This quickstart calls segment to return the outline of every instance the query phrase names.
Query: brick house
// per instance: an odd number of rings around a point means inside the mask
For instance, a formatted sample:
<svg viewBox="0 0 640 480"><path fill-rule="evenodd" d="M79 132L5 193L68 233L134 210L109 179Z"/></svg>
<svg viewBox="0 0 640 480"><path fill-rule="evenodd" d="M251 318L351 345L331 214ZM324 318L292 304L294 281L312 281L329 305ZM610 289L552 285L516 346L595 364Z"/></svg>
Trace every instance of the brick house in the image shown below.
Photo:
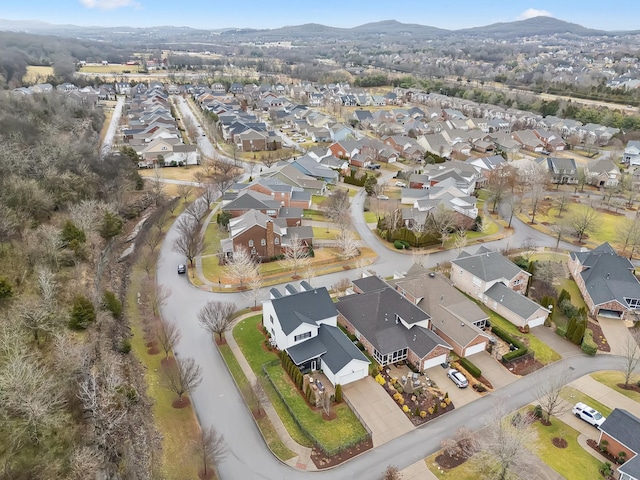
<svg viewBox="0 0 640 480"><path fill-rule="evenodd" d="M452 346L430 329L430 316L418 307L410 302L382 281L376 283L368 287L361 284L367 291L360 289L365 293L355 294L340 298L336 305L338 312L338 323L357 338L371 356L381 365L385 365L407 360L421 372L447 361Z"/></svg>
<svg viewBox="0 0 640 480"><path fill-rule="evenodd" d="M616 408L612 412L606 419L600 428L600 435L598 439L598 444L602 445L602 441L606 441L606 451L615 457L619 457L620 452L624 452L624 463L617 468L620 480L640 480L640 448L640 435L637 434L640 430L640 419L625 410Z"/></svg>
<svg viewBox="0 0 640 480"><path fill-rule="evenodd" d="M262 178L249 185L248 189L257 192L270 196L272 200L279 202L281 207L293 207L305 209L311 208L312 202L312 197L310 193L306 192L301 188L297 188L274 179L268 178Z"/></svg>
<svg viewBox="0 0 640 480"><path fill-rule="evenodd" d="M413 265L407 273L400 278L391 280L390 284L405 298L431 315L431 329L453 347L453 351L460 357L465 357L485 351L490 337L482 330L486 325L489 317L484 311L453 286L450 280L440 274L427 271L423 266Z"/></svg>
<svg viewBox="0 0 640 480"><path fill-rule="evenodd" d="M458 258L452 261L450 276L456 287L474 298L478 298L489 308L499 314L518 327L543 325L550 312L547 308L537 304L525 296L529 279L531 275L504 257L498 252L493 252L481 246L475 256L463 251Z"/></svg>
<svg viewBox="0 0 640 480"><path fill-rule="evenodd" d="M634 318L640 311L640 283L634 275L634 265L626 258L618 255L609 243L605 243L588 252L571 252L568 264L569 270L579 289L585 301L590 315L595 317L599 315L624 320L628 318Z"/></svg>

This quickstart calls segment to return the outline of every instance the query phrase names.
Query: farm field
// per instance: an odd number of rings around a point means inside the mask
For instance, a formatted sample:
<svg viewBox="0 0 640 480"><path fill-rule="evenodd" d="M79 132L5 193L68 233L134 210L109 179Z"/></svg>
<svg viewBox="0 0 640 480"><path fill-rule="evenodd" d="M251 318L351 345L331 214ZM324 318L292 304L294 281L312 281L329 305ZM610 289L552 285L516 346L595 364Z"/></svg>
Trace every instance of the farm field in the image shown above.
<svg viewBox="0 0 640 480"><path fill-rule="evenodd" d="M54 74L53 67L47 66L35 66L29 65L27 67L27 71L23 78L24 82L29 84L40 83L45 82L48 77Z"/></svg>

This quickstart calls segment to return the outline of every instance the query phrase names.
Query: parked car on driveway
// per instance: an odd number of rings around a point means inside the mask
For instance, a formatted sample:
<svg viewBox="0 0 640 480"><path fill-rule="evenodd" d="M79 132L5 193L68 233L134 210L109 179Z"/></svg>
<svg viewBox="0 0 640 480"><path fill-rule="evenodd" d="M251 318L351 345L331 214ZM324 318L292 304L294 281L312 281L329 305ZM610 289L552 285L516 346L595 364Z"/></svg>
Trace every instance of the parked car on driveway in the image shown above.
<svg viewBox="0 0 640 480"><path fill-rule="evenodd" d="M459 388L464 388L468 387L468 381L464 375L459 371L456 369L449 369L447 375L458 387Z"/></svg>
<svg viewBox="0 0 640 480"><path fill-rule="evenodd" d="M592 425L599 428L606 419L606 418L596 410L581 402L579 402L573 407L572 411L575 416Z"/></svg>
<svg viewBox="0 0 640 480"><path fill-rule="evenodd" d="M389 200L389 197L385 195L377 195L377 198L380 200Z"/></svg>
<svg viewBox="0 0 640 480"><path fill-rule="evenodd" d="M187 269L186 270L186 265L182 264L179 264L177 268L178 275L179 274L185 274Z"/></svg>
<svg viewBox="0 0 640 480"><path fill-rule="evenodd" d="M398 187L404 187L402 188L406 187L406 183L401 181L397 181L396 183L395 181L395 186Z"/></svg>

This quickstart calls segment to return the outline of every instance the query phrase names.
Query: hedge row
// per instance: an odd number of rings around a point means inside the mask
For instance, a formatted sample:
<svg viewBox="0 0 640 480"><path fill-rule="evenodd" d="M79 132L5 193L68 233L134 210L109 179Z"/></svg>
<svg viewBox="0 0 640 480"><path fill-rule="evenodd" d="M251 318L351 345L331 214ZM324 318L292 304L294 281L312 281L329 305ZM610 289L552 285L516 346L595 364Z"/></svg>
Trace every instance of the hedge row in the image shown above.
<svg viewBox="0 0 640 480"><path fill-rule="evenodd" d="M525 345L515 338L510 335L504 330L497 326L493 326L491 331L504 341L515 346L517 349L509 352L505 354L502 358L503 363L507 363L528 353L528 349Z"/></svg>
<svg viewBox="0 0 640 480"><path fill-rule="evenodd" d="M479 378L481 375L481 370L474 364L469 360L466 358L460 358L459 363L475 378Z"/></svg>
<svg viewBox="0 0 640 480"><path fill-rule="evenodd" d="M589 355L595 356L597 352L597 345L593 339L593 331L590 329L586 329L584 335L581 346L582 351Z"/></svg>

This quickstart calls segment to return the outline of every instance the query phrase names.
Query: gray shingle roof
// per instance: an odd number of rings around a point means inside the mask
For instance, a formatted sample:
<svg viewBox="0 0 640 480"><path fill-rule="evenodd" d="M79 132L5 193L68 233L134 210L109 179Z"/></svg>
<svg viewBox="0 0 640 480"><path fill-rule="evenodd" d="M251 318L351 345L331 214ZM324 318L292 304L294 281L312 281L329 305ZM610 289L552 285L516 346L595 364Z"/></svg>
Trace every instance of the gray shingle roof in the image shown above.
<svg viewBox="0 0 640 480"><path fill-rule="evenodd" d="M451 348L451 346L432 331L415 325L408 329L400 322L396 323L396 314L411 326L417 322L429 319L429 315L405 299L398 293L390 287L385 289L362 294L353 295L341 298L335 307L382 355L408 348L422 358L439 345Z"/></svg>
<svg viewBox="0 0 640 480"><path fill-rule="evenodd" d="M280 203L278 201L274 201L271 197L258 192L250 191L246 191L238 196L222 208L226 211L233 210L245 210L254 209L258 210L265 209L276 209L280 207Z"/></svg>
<svg viewBox="0 0 640 480"><path fill-rule="evenodd" d="M377 276L373 275L371 276L355 280L352 283L365 293L386 288L388 288L389 285Z"/></svg>
<svg viewBox="0 0 640 480"><path fill-rule="evenodd" d="M571 254L573 258L577 258L586 269L580 273L584 281L587 291L596 306L616 299L625 307L629 306L624 298L640 298L640 283L633 274L633 264L626 258L618 255L607 242L589 252L575 252Z"/></svg>
<svg viewBox="0 0 640 480"><path fill-rule="evenodd" d="M637 434L640 430L640 419L623 409L616 408L612 412L605 420L600 429L623 444L636 453L640 453L640 435ZM633 476L640 479L640 460L637 455L626 463L618 469Z"/></svg>
<svg viewBox="0 0 640 480"><path fill-rule="evenodd" d="M497 282L485 292L488 297L497 302L502 304L506 308L515 313L525 320L535 313L541 306L532 300L506 287L503 283Z"/></svg>
<svg viewBox="0 0 640 480"><path fill-rule="evenodd" d="M485 252L472 255L460 256L451 262L469 272L481 279L488 282L504 278L509 279L513 278L522 270L516 265L507 259L498 252Z"/></svg>
<svg viewBox="0 0 640 480"><path fill-rule="evenodd" d="M322 324L318 332L318 336L327 349L327 353L322 356L322 361L330 368L333 373L337 372L349 363L353 359L359 360L370 363L363 353L359 350L339 328L324 324Z"/></svg>
<svg viewBox="0 0 640 480"><path fill-rule="evenodd" d="M318 321L337 315L336 306L332 301L325 287L321 287L316 289L282 297L272 300L272 304L282 327L283 332L287 335L297 328L300 324L307 323L316 326Z"/></svg>

